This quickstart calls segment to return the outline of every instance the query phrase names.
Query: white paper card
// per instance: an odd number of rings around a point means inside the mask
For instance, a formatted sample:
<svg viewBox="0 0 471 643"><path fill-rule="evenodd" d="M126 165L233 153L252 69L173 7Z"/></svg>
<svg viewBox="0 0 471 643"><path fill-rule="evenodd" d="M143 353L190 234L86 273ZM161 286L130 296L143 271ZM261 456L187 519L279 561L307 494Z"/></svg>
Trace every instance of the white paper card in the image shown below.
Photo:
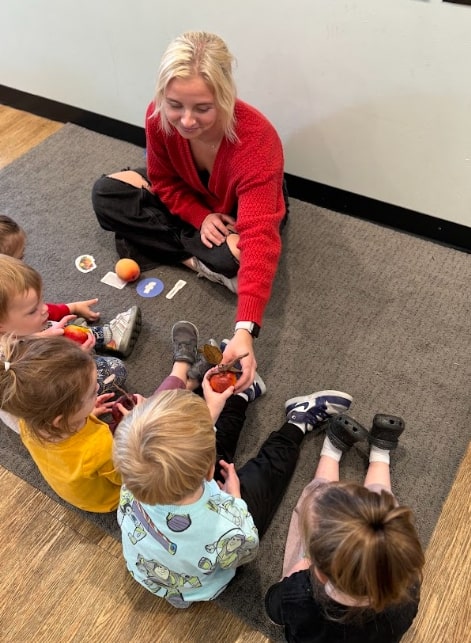
<svg viewBox="0 0 471 643"><path fill-rule="evenodd" d="M120 289L124 288L126 286L127 282L119 278L115 272L110 271L100 281L115 288Z"/></svg>

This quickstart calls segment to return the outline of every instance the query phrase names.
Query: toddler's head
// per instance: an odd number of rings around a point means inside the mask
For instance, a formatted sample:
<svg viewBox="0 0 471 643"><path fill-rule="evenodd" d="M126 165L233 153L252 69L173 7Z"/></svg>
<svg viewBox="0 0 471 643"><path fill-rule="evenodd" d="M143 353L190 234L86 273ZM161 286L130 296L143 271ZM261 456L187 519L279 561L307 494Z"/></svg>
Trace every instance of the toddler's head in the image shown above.
<svg viewBox="0 0 471 643"><path fill-rule="evenodd" d="M81 350L79 345L62 337L28 337L17 339L10 335L5 335L0 338L0 407L15 416L23 419L29 431L40 440L47 441L61 440L81 429L95 406L97 390L96 368L92 356Z"/></svg>
<svg viewBox="0 0 471 643"><path fill-rule="evenodd" d="M415 528L411 508L397 505L393 496L385 490L378 494L356 483L334 483L319 488L307 495L302 507L302 527L306 553L312 562L313 567L337 589L362 604L366 603L376 611L382 611L389 605L407 600L412 586L420 580L424 561L424 554Z"/></svg>
<svg viewBox="0 0 471 643"><path fill-rule="evenodd" d="M22 260L24 256L26 241L26 235L23 229L12 219L9 216L0 214L0 254L8 255L16 258Z"/></svg>
<svg viewBox="0 0 471 643"><path fill-rule="evenodd" d="M0 258L0 334L11 333L21 336L32 334L42 331L48 318L48 310L42 299L42 279L38 272L18 259L2 254Z"/></svg>
<svg viewBox="0 0 471 643"><path fill-rule="evenodd" d="M114 437L113 454L115 465L121 474L123 482L136 499L147 504L176 504L202 487L203 480L212 478L216 456L214 427L205 400L186 390L173 390L159 393L144 403L136 406L130 414L124 418L118 426Z"/></svg>

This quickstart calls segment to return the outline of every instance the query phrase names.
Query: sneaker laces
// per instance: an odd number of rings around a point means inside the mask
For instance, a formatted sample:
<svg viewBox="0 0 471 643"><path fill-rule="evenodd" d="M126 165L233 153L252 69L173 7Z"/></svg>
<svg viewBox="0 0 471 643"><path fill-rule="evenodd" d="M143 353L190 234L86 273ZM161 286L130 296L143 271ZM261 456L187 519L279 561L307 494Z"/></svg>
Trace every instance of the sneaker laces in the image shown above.
<svg viewBox="0 0 471 643"><path fill-rule="evenodd" d="M316 405L307 410L304 415L304 420L305 424L313 427L322 422L328 419L332 416L328 412L326 403L319 404L321 405Z"/></svg>

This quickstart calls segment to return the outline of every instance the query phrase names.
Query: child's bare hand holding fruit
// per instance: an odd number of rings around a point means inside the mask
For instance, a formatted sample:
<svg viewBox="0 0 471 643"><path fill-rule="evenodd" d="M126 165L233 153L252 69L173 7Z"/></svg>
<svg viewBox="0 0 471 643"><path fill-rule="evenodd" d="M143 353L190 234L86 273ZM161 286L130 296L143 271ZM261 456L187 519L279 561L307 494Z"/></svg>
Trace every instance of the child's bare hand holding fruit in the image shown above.
<svg viewBox="0 0 471 643"><path fill-rule="evenodd" d="M110 413L112 409L114 402L113 398L115 397L115 393L105 393L97 396L95 406L91 413L97 417L106 413Z"/></svg>
<svg viewBox="0 0 471 643"><path fill-rule="evenodd" d="M227 400L234 392L234 386L231 385L221 392L214 390L211 382L211 378L220 372L217 365L215 367L208 370L203 379L202 386L204 398L208 406L213 422L216 422Z"/></svg>

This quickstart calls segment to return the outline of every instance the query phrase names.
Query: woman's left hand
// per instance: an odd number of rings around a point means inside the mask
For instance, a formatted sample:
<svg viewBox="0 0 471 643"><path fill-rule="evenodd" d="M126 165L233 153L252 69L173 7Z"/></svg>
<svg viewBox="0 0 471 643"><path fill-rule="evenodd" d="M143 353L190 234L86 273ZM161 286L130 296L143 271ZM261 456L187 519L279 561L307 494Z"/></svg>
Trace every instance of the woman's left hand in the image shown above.
<svg viewBox="0 0 471 643"><path fill-rule="evenodd" d="M200 231L201 240L206 247L210 248L222 245L225 241L227 236L233 231L236 222L234 218L229 215L221 213L210 213L204 220L201 226Z"/></svg>
<svg viewBox="0 0 471 643"><path fill-rule="evenodd" d="M236 331L233 337L229 342L224 350L222 362L226 364L242 355L248 354L240 360L242 370L242 374L238 380L235 387L235 394L241 392L251 386L255 378L255 374L257 366L253 345L253 337L248 331L241 329Z"/></svg>

